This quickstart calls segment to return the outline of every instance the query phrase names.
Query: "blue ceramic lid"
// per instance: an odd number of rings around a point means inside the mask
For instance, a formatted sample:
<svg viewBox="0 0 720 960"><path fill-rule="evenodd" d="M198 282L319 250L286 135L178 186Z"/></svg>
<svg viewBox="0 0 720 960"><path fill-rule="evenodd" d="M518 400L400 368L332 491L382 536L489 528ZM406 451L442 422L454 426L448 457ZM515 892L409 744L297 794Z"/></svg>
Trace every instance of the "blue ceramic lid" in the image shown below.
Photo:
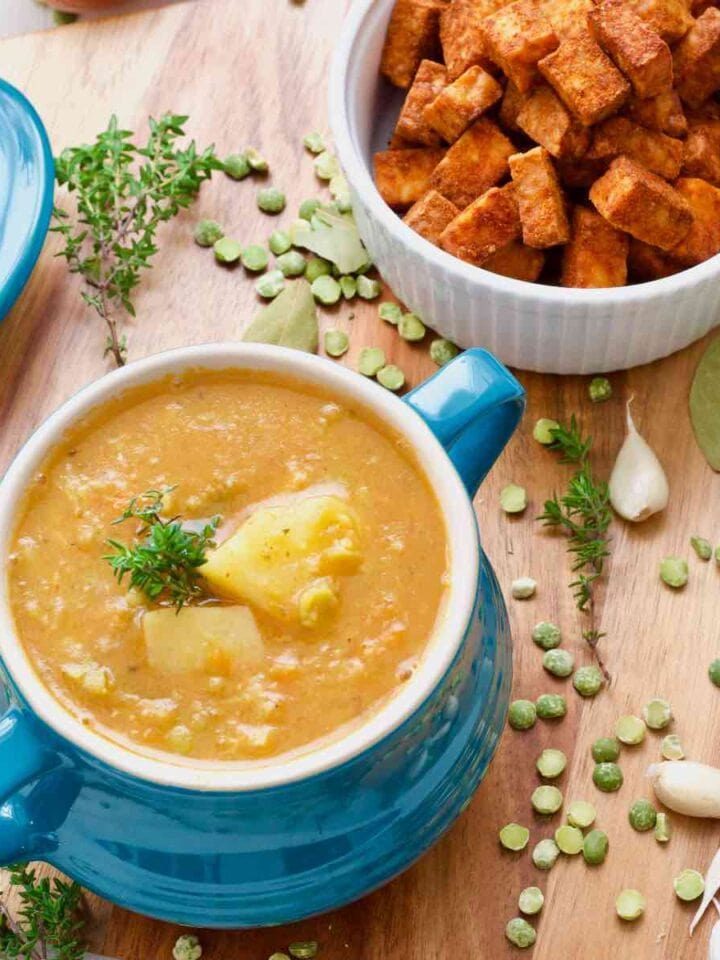
<svg viewBox="0 0 720 960"><path fill-rule="evenodd" d="M37 260L48 229L53 204L54 166L48 137L41 121L33 107L21 93L5 81L0 80L0 321L4 318L21 292Z"/></svg>

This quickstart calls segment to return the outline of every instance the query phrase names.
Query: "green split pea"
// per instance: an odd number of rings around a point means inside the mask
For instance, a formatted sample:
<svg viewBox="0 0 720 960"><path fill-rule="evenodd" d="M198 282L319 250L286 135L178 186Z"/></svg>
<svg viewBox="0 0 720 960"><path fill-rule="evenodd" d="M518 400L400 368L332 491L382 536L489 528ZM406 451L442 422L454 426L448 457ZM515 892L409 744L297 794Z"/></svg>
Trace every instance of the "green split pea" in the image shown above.
<svg viewBox="0 0 720 960"><path fill-rule="evenodd" d="M269 260L269 255L267 250L262 246L258 244L253 244L242 250L242 263L245 269L251 272L261 272L267 268Z"/></svg>
<svg viewBox="0 0 720 960"><path fill-rule="evenodd" d="M213 244L213 248L216 259L220 264L230 265L235 263L240 259L242 252L242 247L238 242L227 237L222 237Z"/></svg>
<svg viewBox="0 0 720 960"><path fill-rule="evenodd" d="M603 737L595 741L592 746L591 751L593 759L596 763L613 762L618 759L620 752L620 743L616 738L610 737Z"/></svg>
<svg viewBox="0 0 720 960"><path fill-rule="evenodd" d="M438 366L443 366L456 357L460 352L458 347L450 341L444 338L438 338L431 342L429 351L431 360Z"/></svg>
<svg viewBox="0 0 720 960"><path fill-rule="evenodd" d="M684 759L685 755L680 738L675 734L669 734L663 738L661 746L661 753L664 759L672 761L676 761Z"/></svg>
<svg viewBox="0 0 720 960"><path fill-rule="evenodd" d="M698 898L703 894L705 888L705 884L703 876L699 871L692 869L685 869L673 880L673 884L675 892L678 898L684 901L689 902Z"/></svg>
<svg viewBox="0 0 720 960"><path fill-rule="evenodd" d="M332 357L341 357L346 353L349 347L349 339L347 335L344 331L337 329L328 329L324 336L324 342L325 352Z"/></svg>
<svg viewBox="0 0 720 960"><path fill-rule="evenodd" d="M532 701L520 699L512 702L509 707L508 716L509 725L514 729L519 730L527 730L534 726L537 716L536 706Z"/></svg>
<svg viewBox="0 0 720 960"><path fill-rule="evenodd" d="M286 203L286 198L284 193L278 189L273 187L268 187L258 191L256 197L256 202L259 209L263 212L274 215L280 213L285 209Z"/></svg>
<svg viewBox="0 0 720 960"><path fill-rule="evenodd" d="M336 304L340 299L342 295L342 289L338 281L333 277L329 275L321 275L314 280L311 285L311 290L314 298L323 305L330 306Z"/></svg>
<svg viewBox="0 0 720 960"><path fill-rule="evenodd" d="M558 749L546 748L541 753L536 762L536 767L541 776L547 779L554 779L560 776L565 770L567 763L567 758L564 752Z"/></svg>
<svg viewBox="0 0 720 960"><path fill-rule="evenodd" d="M224 236L224 232L220 224L213 220L206 219L198 222L194 230L194 240L199 246L206 247L211 247Z"/></svg>
<svg viewBox="0 0 720 960"><path fill-rule="evenodd" d="M277 230L271 234L268 245L272 253L277 256L281 256L291 250L292 244L290 237L284 230Z"/></svg>
<svg viewBox="0 0 720 960"><path fill-rule="evenodd" d="M559 429L559 424L557 420L546 418L539 418L533 429L533 438L539 443L546 446L552 444L554 440L553 431Z"/></svg>
<svg viewBox="0 0 720 960"><path fill-rule="evenodd" d="M687 584L689 575L689 568L686 560L675 556L671 556L663 559L660 564L660 576L664 583L675 589L681 589Z"/></svg>
<svg viewBox="0 0 720 960"><path fill-rule="evenodd" d="M633 829L639 832L645 832L654 829L657 819L657 811L651 802L644 798L635 801L630 808L628 815L629 822Z"/></svg>
<svg viewBox="0 0 720 960"><path fill-rule="evenodd" d="M614 792L620 789L623 783L623 776L621 768L615 763L611 762L603 762L596 765L593 771L593 781L597 788L604 792Z"/></svg>
<svg viewBox="0 0 720 960"><path fill-rule="evenodd" d="M564 717L567 711L567 705L564 697L557 694L542 694L537 699L535 704L536 708L537 716L543 719L558 719Z"/></svg>
<svg viewBox="0 0 720 960"><path fill-rule="evenodd" d="M529 840L530 832L528 828L516 823L509 823L499 831L499 839L501 844L504 848L514 852L522 851L526 846Z"/></svg>
<svg viewBox="0 0 720 960"><path fill-rule="evenodd" d="M554 839L550 838L546 838L538 842L532 852L532 859L534 864L538 869L549 870L553 867L559 857L560 851Z"/></svg>
<svg viewBox="0 0 720 960"><path fill-rule="evenodd" d="M377 381L385 388L392 391L399 391L405 386L405 376L402 370L396 365L390 364L384 366L377 372L376 377Z"/></svg>
<svg viewBox="0 0 720 960"><path fill-rule="evenodd" d="M643 709L643 718L648 728L655 730L659 730L663 729L669 725L673 718L672 709L669 701L657 698L650 701Z"/></svg>
<svg viewBox="0 0 720 960"><path fill-rule="evenodd" d="M644 912L646 905L645 899L641 893L634 889L625 889L616 897L616 911L619 917L626 921L633 921L639 918Z"/></svg>
<svg viewBox="0 0 720 960"><path fill-rule="evenodd" d="M358 361L358 371L362 374L369 377L374 377L386 364L386 359L384 351L378 347L366 347L361 350Z"/></svg>
<svg viewBox="0 0 720 960"><path fill-rule="evenodd" d="M537 813L544 815L551 815L557 812L561 808L563 801L563 796L561 791L557 787L549 785L541 785L534 790L531 797L531 802L534 809Z"/></svg>
<svg viewBox="0 0 720 960"><path fill-rule="evenodd" d="M272 270L260 277L255 284L255 291L262 297L266 299L272 299L278 295L285 287L285 277L281 270Z"/></svg>
<svg viewBox="0 0 720 960"><path fill-rule="evenodd" d="M616 722L615 733L618 740L622 743L628 745L638 745L643 742L646 734L646 724L642 718L632 715L625 715Z"/></svg>
<svg viewBox="0 0 720 960"><path fill-rule="evenodd" d="M251 172L251 167L248 159L245 154L232 154L225 158L223 165L223 169L226 174L233 179L237 180L241 180L247 177Z"/></svg>
<svg viewBox="0 0 720 960"><path fill-rule="evenodd" d="M542 910L544 903L544 896L540 888L536 886L531 886L522 890L518 898L518 907L521 913L528 915L536 915Z"/></svg>
<svg viewBox="0 0 720 960"><path fill-rule="evenodd" d="M532 641L544 650L549 650L558 647L561 642L561 631L557 626L549 622L539 622L534 628L532 632Z"/></svg>
<svg viewBox="0 0 720 960"><path fill-rule="evenodd" d="M553 675L562 678L566 678L572 674L574 667L574 658L571 653L563 649L556 648L546 651L542 661L544 669Z"/></svg>
<svg viewBox="0 0 720 960"><path fill-rule="evenodd" d="M425 337L426 331L426 327L418 316L413 313L407 313L402 316L398 326L398 330L401 337L407 341L412 342L416 342L420 341Z"/></svg>
<svg viewBox="0 0 720 960"><path fill-rule="evenodd" d="M500 504L503 510L507 513L521 513L526 509L528 501L525 488L512 483L505 486L500 493Z"/></svg>
<svg viewBox="0 0 720 960"><path fill-rule="evenodd" d="M505 934L509 942L518 948L523 949L531 947L536 941L536 932L532 926L525 919L518 917L510 920L506 925Z"/></svg>
<svg viewBox="0 0 720 960"><path fill-rule="evenodd" d="M602 672L596 665L589 665L578 668L573 677L573 685L576 691L583 697L593 697L600 691L604 683L604 677Z"/></svg>
<svg viewBox="0 0 720 960"><path fill-rule="evenodd" d="M288 950L290 956L296 960L312 960L317 956L318 950L318 943L314 941L303 941L301 942L294 942L289 945Z"/></svg>
<svg viewBox="0 0 720 960"><path fill-rule="evenodd" d="M582 852L584 845L584 839L582 831L577 827L570 825L563 825L556 830L554 835L555 841L560 851L567 855L573 856Z"/></svg>
<svg viewBox="0 0 720 960"><path fill-rule="evenodd" d="M567 813L567 820L570 825L583 829L590 827L595 821L597 814L595 808L591 803L584 801L575 801L570 804Z"/></svg>
<svg viewBox="0 0 720 960"><path fill-rule="evenodd" d="M600 865L605 861L609 847L609 841L606 833L602 830L594 829L585 835L583 846L583 856L586 862L590 865Z"/></svg>
<svg viewBox="0 0 720 960"><path fill-rule="evenodd" d="M277 267L285 277L294 277L303 275L306 267L306 262L305 257L298 251L290 250L277 257Z"/></svg>

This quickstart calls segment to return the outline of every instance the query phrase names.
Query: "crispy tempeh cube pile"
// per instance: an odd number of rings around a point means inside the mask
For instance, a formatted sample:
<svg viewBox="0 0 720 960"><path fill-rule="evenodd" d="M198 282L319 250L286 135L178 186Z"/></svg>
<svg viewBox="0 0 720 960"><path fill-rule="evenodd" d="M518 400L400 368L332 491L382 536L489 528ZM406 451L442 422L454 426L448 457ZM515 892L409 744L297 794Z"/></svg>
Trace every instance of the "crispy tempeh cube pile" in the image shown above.
<svg viewBox="0 0 720 960"><path fill-rule="evenodd" d="M375 156L376 183L383 198L423 238L475 266L513 278L587 288L617 286L665 277L720 253L720 0L395 0L382 57L381 72L391 83L408 91L389 148ZM559 255L545 257L547 248L557 248Z"/></svg>

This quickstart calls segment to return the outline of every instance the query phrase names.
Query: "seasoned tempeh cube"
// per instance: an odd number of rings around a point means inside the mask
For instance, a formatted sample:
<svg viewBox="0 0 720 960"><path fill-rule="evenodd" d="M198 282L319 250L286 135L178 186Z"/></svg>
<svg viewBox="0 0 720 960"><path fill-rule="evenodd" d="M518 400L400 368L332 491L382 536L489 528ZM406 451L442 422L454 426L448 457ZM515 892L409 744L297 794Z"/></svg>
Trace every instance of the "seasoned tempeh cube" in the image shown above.
<svg viewBox="0 0 720 960"><path fill-rule="evenodd" d="M578 160L564 159L557 159L557 169L561 183L568 188L588 188L607 170L608 162L601 160L590 160L584 157Z"/></svg>
<svg viewBox="0 0 720 960"><path fill-rule="evenodd" d="M643 98L655 96L672 88L673 76L672 56L667 43L626 4L626 0L604 0L589 14L589 21L596 40L630 81L637 96Z"/></svg>
<svg viewBox="0 0 720 960"><path fill-rule="evenodd" d="M380 65L380 72L396 86L403 88L409 88L420 64L423 59L438 59L440 14L445 8L444 0L396 0L388 27Z"/></svg>
<svg viewBox="0 0 720 960"><path fill-rule="evenodd" d="M432 174L430 185L462 209L498 182L508 173L508 157L515 152L515 147L493 122L482 117L453 144Z"/></svg>
<svg viewBox="0 0 720 960"><path fill-rule="evenodd" d="M565 41L552 53L539 62L540 71L569 109L583 124L588 126L599 122L617 111L630 94L630 85L595 41L588 34L569 41Z"/></svg>
<svg viewBox="0 0 720 960"><path fill-rule="evenodd" d="M683 269L681 264L659 249L634 238L630 238L630 244L628 256L628 268L631 279L637 282L646 282L672 275Z"/></svg>
<svg viewBox="0 0 720 960"><path fill-rule="evenodd" d="M389 150L375 154L374 161L376 185L383 199L391 206L405 207L419 200L430 188L431 175L445 154L442 148L414 148L412 149Z"/></svg>
<svg viewBox="0 0 720 960"><path fill-rule="evenodd" d="M692 226L684 238L669 252L671 257L687 267L703 262L720 252L720 190L703 180L695 178L679 178L674 187L688 203L692 211L693 219Z"/></svg>
<svg viewBox="0 0 720 960"><path fill-rule="evenodd" d="M673 137L682 137L687 133L688 125L679 96L675 90L670 90L648 99L642 99L635 97L630 98L624 109L624 113L633 121L649 129L664 133Z"/></svg>
<svg viewBox="0 0 720 960"><path fill-rule="evenodd" d="M528 152L511 156L509 162L522 228L523 242L529 247L544 248L569 242L570 228L566 210L565 198L549 153L542 147L536 147Z"/></svg>
<svg viewBox="0 0 720 960"><path fill-rule="evenodd" d="M698 107L720 88L720 10L712 6L698 18L674 51L674 62L675 82L681 99L691 107Z"/></svg>
<svg viewBox="0 0 720 960"><path fill-rule="evenodd" d="M432 243L437 244L441 233L445 228L461 211L456 206L436 191L430 190L411 207L404 218L404 222L414 230Z"/></svg>
<svg viewBox="0 0 720 960"><path fill-rule="evenodd" d="M508 277L529 282L536 282L544 266L545 254L540 250L525 246L522 242L515 240L506 245L486 259L482 265L483 269Z"/></svg>
<svg viewBox="0 0 720 960"><path fill-rule="evenodd" d="M439 146L442 141L440 135L424 120L424 108L432 102L447 84L447 72L444 66L429 60L423 60L419 66L398 118L393 137L397 136L400 142L411 145Z"/></svg>
<svg viewBox="0 0 720 960"><path fill-rule="evenodd" d="M694 20L689 13L687 0L625 0L626 4L668 43L672 44L681 38L688 31Z"/></svg>
<svg viewBox="0 0 720 960"><path fill-rule="evenodd" d="M520 236L521 227L513 184L509 183L502 188L492 187L464 210L446 227L440 238L440 247L463 260L481 266L487 258Z"/></svg>
<svg viewBox="0 0 720 960"><path fill-rule="evenodd" d="M537 79L537 62L554 50L559 42L550 22L544 18L536 0L516 0L486 18L482 25L486 48L490 57L522 93L527 92Z"/></svg>
<svg viewBox="0 0 720 960"><path fill-rule="evenodd" d="M692 212L686 199L657 175L650 172L628 157L622 156L612 161L608 171L590 187L590 200L602 216L618 229L622 230L637 238L667 251L680 242L689 231L692 223Z"/></svg>
<svg viewBox="0 0 720 960"><path fill-rule="evenodd" d="M593 210L580 206L575 206L572 217L572 239L563 251L561 284L566 287L594 288L623 286L627 279L628 236L614 228L601 216Z"/></svg>
<svg viewBox="0 0 720 960"><path fill-rule="evenodd" d="M649 130L624 117L613 117L594 127L592 144L586 155L588 159L611 159L622 154L627 155L653 172L669 180L675 179L679 175L683 157L683 142L656 131Z"/></svg>
<svg viewBox="0 0 720 960"><path fill-rule="evenodd" d="M505 89L498 113L499 120L504 127L509 130L515 132L519 130L517 123L517 117L520 110L527 99L527 95L520 93L511 81L507 81Z"/></svg>
<svg viewBox="0 0 720 960"><path fill-rule="evenodd" d="M480 28L483 19L503 4L503 0L454 0L442 13L440 25L440 36L444 60L450 80L458 79L469 67L476 65L487 66L489 62L483 34Z"/></svg>
<svg viewBox="0 0 720 960"><path fill-rule="evenodd" d="M516 118L517 125L532 139L544 147L556 158L573 159L581 157L587 150L591 140L589 131L574 118L550 86L542 85L531 92L520 106Z"/></svg>
<svg viewBox="0 0 720 960"><path fill-rule="evenodd" d="M713 184L720 186L720 131L710 124L692 124L684 145L684 151L682 173L691 177L697 177L708 181Z"/></svg>
<svg viewBox="0 0 720 960"><path fill-rule="evenodd" d="M503 96L503 88L495 78L478 65L471 67L456 80L444 87L432 101L424 109L424 122L440 137L449 143L455 142L469 126Z"/></svg>
<svg viewBox="0 0 720 960"><path fill-rule="evenodd" d="M594 8L593 0L540 0L540 6L543 14L550 22L560 41L573 38L588 32L588 15Z"/></svg>

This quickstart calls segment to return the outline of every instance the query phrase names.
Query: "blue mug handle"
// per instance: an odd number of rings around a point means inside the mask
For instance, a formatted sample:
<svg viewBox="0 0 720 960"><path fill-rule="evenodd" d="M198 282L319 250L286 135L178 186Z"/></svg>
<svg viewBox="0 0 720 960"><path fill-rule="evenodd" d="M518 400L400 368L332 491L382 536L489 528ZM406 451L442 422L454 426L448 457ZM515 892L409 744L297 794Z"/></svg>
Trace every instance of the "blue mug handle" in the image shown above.
<svg viewBox="0 0 720 960"><path fill-rule="evenodd" d="M23 797L14 797L18 790L59 764L60 758L45 746L32 729L25 714L13 706L0 719L0 865L6 865L21 859L28 859L41 852L37 847L38 836L34 836L32 819L28 815Z"/></svg>
<svg viewBox="0 0 720 960"><path fill-rule="evenodd" d="M446 450L471 497L475 495L482 481L499 456L518 425L525 408L525 392L522 386L503 364L485 350L475 348L466 351L444 366L428 380L406 395L405 400L424 420Z"/></svg>

